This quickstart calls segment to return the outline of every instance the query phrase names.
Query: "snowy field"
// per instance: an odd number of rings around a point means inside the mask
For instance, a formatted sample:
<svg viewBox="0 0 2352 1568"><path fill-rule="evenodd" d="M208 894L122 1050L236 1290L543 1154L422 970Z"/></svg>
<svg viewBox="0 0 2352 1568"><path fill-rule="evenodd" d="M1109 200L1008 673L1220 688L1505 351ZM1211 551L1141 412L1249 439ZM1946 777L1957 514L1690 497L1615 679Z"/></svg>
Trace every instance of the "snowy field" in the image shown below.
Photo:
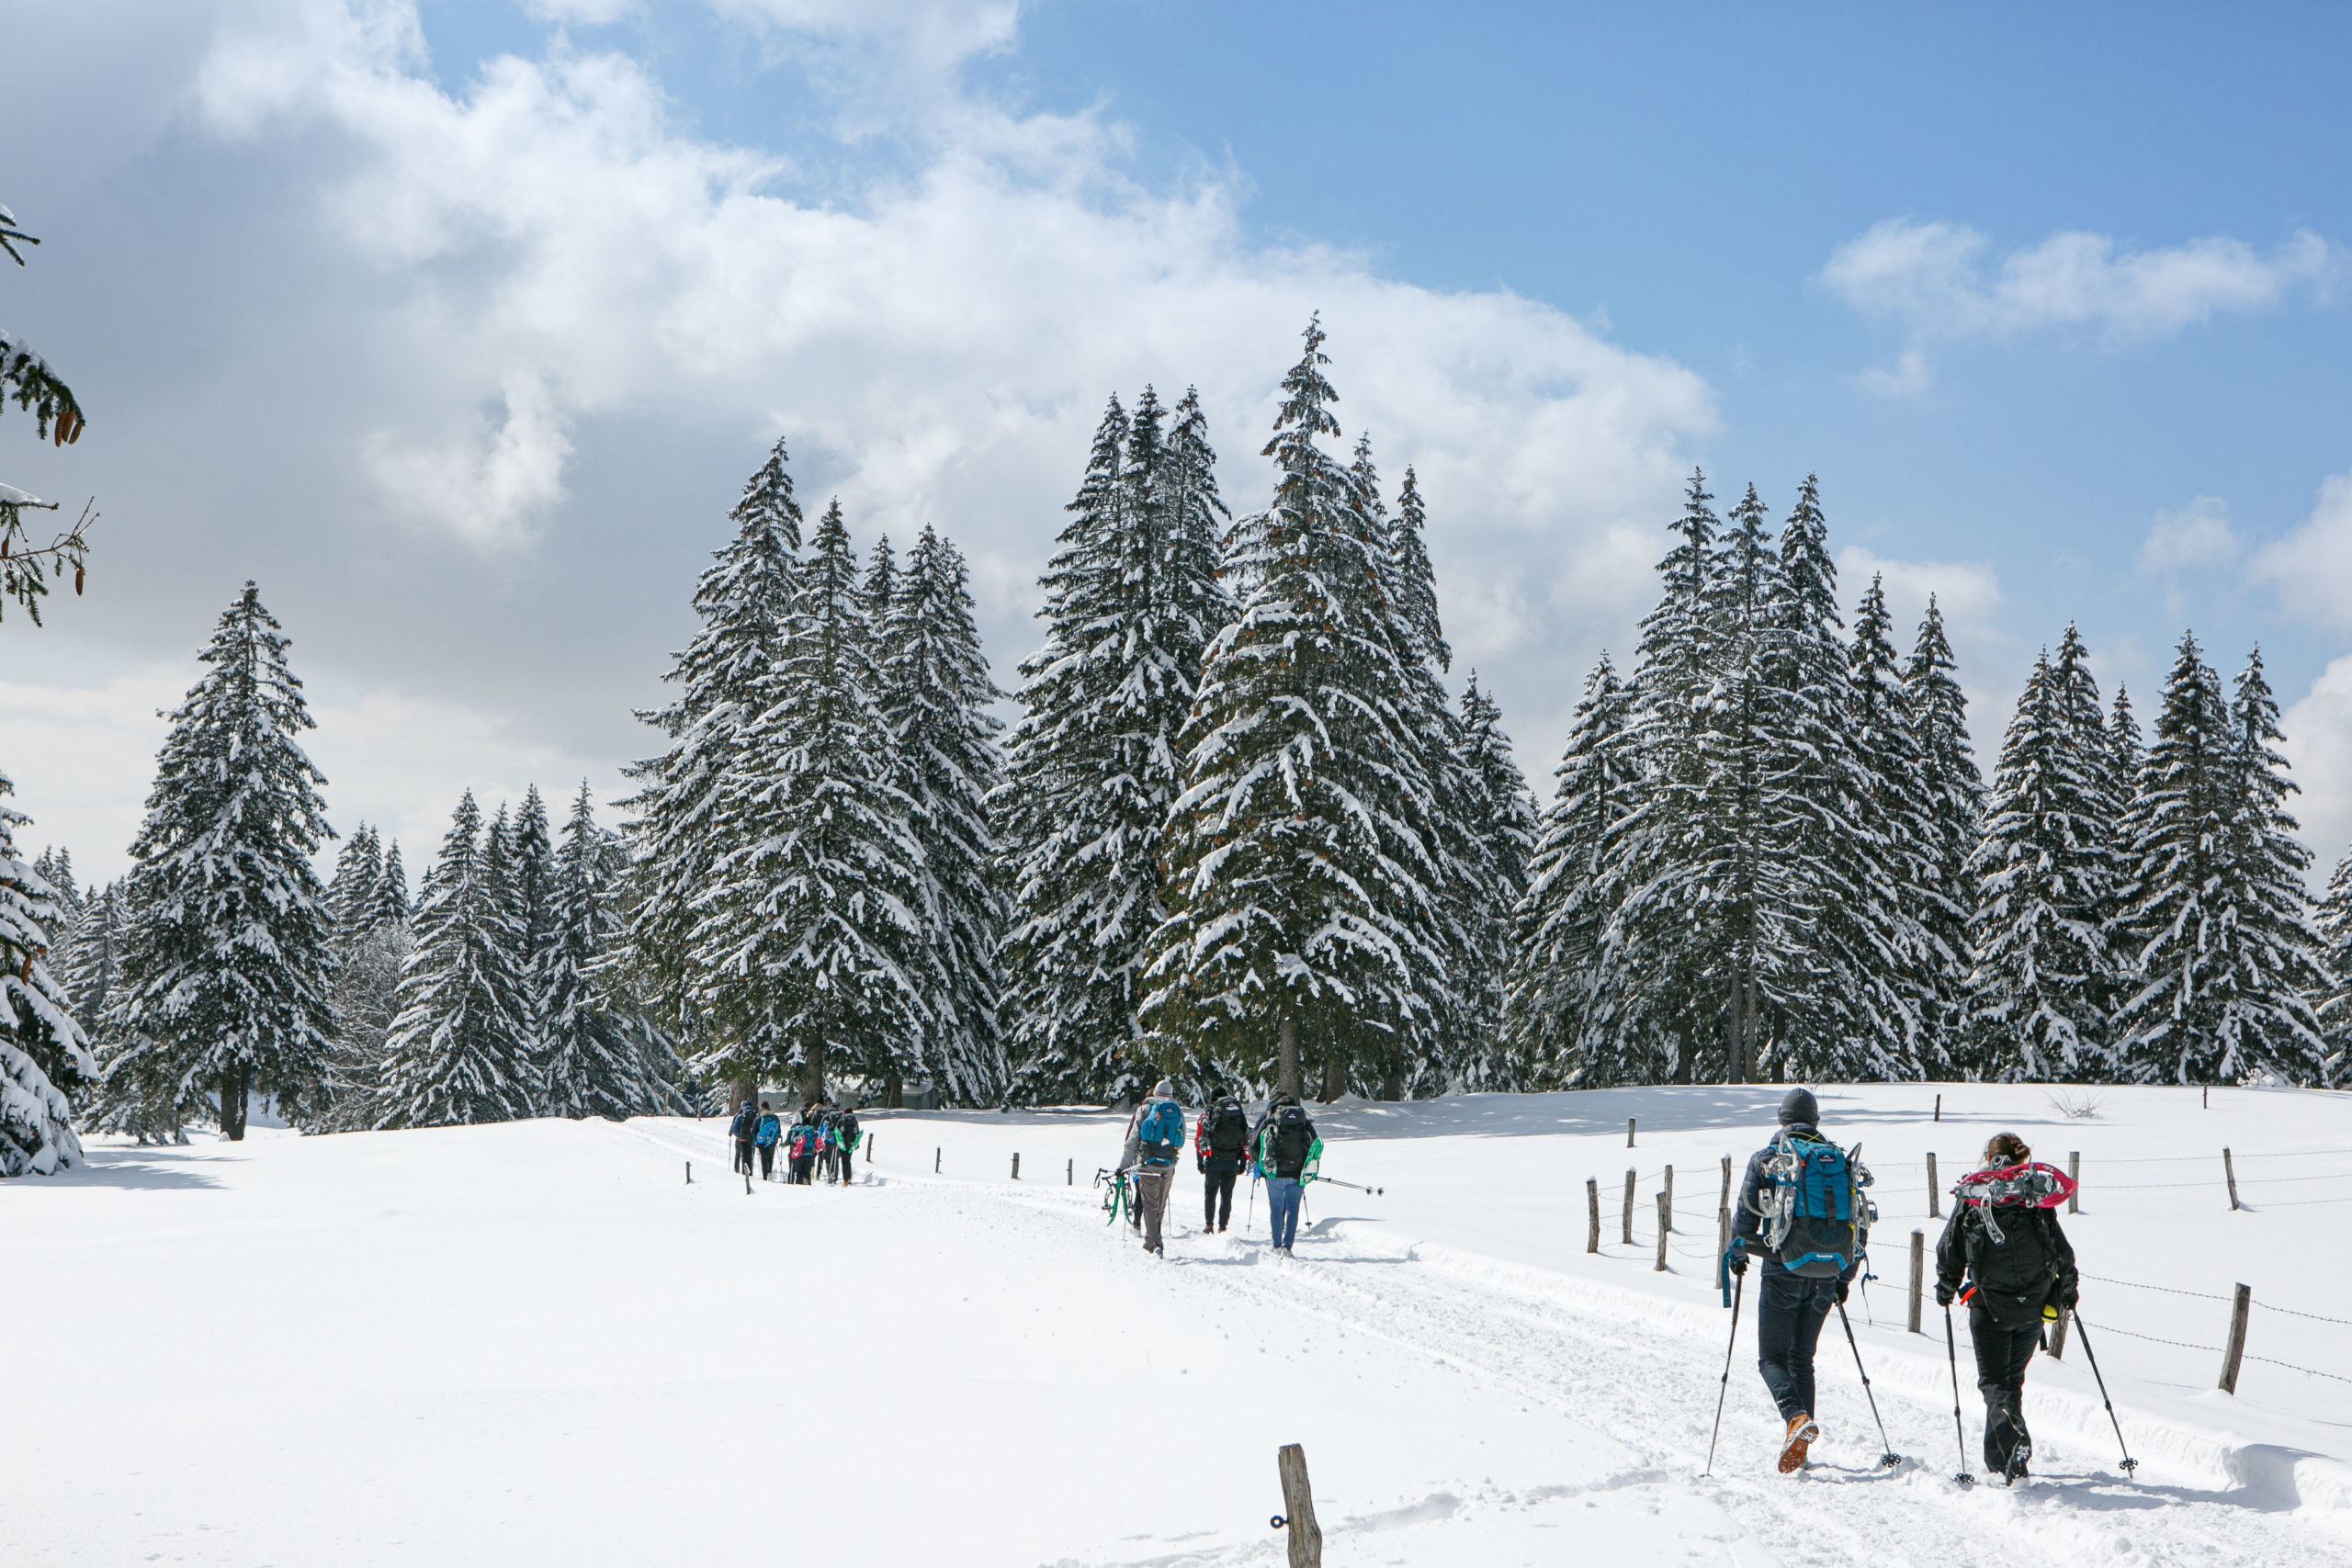
<svg viewBox="0 0 2352 1568"><path fill-rule="evenodd" d="M88 1169L0 1185L0 1227L16 1285L0 1563L624 1564L824 1561L859 1564L1274 1564L1275 1447L1306 1444L1331 1564L1803 1563L2352 1564L2352 1386L2271 1363L2352 1376L2352 1099L2310 1092L2177 1089L2080 1091L1949 1085L1938 1125L1929 1088L1881 1086L1824 1092L1825 1122L1879 1174L1878 1281L1852 1307L1902 1469L1875 1471L1880 1444L1834 1317L1820 1355L1826 1439L1801 1478L1774 1474L1775 1427L1744 1322L1714 1478L1700 1478L1728 1326L1712 1287L1719 1161L1760 1141L1776 1091L1716 1088L1608 1091L1320 1111L1328 1175L1386 1188L1379 1198L1317 1186L1295 1263L1264 1256L1264 1202L1226 1239L1201 1235L1198 1178L1182 1175L1166 1263L1105 1224L1087 1179L1115 1157L1122 1119L1075 1112L879 1114L856 1189L742 1188L713 1122L537 1123L307 1139L278 1132L172 1151L95 1146ZM1947 1185L2001 1126L2057 1164L2082 1151L2084 1307L2141 1471L2128 1482L2078 1349L2035 1361L2028 1389L2038 1474L2019 1489L1959 1489L1943 1343L1904 1331L1908 1231L1928 1222L1924 1156L1938 1153ZM2214 1386L2233 1281L2256 1300L2238 1394ZM1678 1173L1669 1271L1656 1272L1656 1193L1666 1164ZM1601 1179L1605 1245L1586 1255L1586 1178ZM1635 1245L1619 1242L1627 1166L1638 1171ZM2231 1213L2220 1156L2233 1147L2245 1211ZM1965 1388L1973 1467L1980 1401Z"/></svg>

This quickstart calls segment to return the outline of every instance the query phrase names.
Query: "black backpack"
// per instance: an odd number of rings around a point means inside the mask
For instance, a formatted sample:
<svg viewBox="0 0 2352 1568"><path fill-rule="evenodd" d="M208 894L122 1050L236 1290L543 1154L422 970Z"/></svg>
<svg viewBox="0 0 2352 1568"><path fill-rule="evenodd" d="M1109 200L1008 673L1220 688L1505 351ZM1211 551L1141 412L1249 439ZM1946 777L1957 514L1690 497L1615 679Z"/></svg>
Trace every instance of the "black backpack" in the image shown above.
<svg viewBox="0 0 2352 1568"><path fill-rule="evenodd" d="M1311 1150L1313 1139L1308 1120L1303 1108L1295 1104L1282 1108L1276 1114L1270 1140L1271 1151L1277 1168L1285 1168L1295 1170L1304 1165Z"/></svg>
<svg viewBox="0 0 2352 1568"><path fill-rule="evenodd" d="M1249 1128L1246 1111L1238 1100L1227 1098L1219 1100L1214 1108L1207 1140L1208 1152L1220 1156L1239 1158L1246 1153Z"/></svg>

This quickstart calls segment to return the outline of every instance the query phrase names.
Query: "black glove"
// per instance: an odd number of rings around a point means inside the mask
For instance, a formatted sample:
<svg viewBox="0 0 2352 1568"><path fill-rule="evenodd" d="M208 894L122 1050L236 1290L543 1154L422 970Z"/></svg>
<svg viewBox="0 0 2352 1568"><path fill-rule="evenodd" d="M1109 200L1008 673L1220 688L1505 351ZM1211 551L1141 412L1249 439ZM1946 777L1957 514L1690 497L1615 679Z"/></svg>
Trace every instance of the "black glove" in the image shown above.
<svg viewBox="0 0 2352 1568"><path fill-rule="evenodd" d="M1731 1274L1743 1277L1749 1264L1743 1246L1736 1241L1724 1256L1724 1262Z"/></svg>
<svg viewBox="0 0 2352 1568"><path fill-rule="evenodd" d="M1842 1279L1837 1281L1835 1292L1835 1298L1838 1303L1842 1304L1849 1301L1849 1286L1848 1281Z"/></svg>
<svg viewBox="0 0 2352 1568"><path fill-rule="evenodd" d="M1935 1298L1939 1307L1948 1307L1953 1302L1956 1292L1952 1286L1939 1281L1935 1288Z"/></svg>
<svg viewBox="0 0 2352 1568"><path fill-rule="evenodd" d="M2078 1300L2078 1287L2069 1286L2062 1290L2057 1303L2062 1312L2071 1313L2075 1310Z"/></svg>

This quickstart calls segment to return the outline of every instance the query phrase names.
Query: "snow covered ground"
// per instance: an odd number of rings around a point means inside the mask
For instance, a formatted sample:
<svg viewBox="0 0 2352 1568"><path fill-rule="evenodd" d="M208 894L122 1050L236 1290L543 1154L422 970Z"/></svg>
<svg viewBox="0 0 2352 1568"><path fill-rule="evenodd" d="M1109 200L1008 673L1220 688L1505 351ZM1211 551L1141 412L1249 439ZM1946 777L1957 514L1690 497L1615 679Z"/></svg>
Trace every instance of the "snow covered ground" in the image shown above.
<svg viewBox="0 0 2352 1568"><path fill-rule="evenodd" d="M96 1146L88 1169L0 1186L0 1234L17 1281L0 1562L675 1564L809 1557L863 1564L1274 1564L1275 1447L1306 1444L1332 1563L2352 1563L2352 1386L2249 1359L2234 1398L2212 1389L2234 1280L2255 1288L2249 1353L2352 1378L2352 1100L2313 1093L2159 1089L2063 1094L1981 1085L1925 1088L1826 1090L1826 1124L1860 1141L1885 1214L1868 1308L1854 1318L1903 1469L1875 1471L1880 1444L1834 1319L1820 1357L1826 1439L1802 1478L1772 1473L1773 1422L1744 1325L1714 1477L1700 1478L1725 1347L1711 1267L1721 1156L1744 1156L1769 1126L1771 1089L1644 1089L1324 1110L1327 1175L1387 1188L1380 1198L1317 1186L1295 1263L1263 1255L1264 1205L1226 1239L1200 1235L1197 1178L1182 1177L1165 1264L1105 1225L1087 1179L1115 1156L1122 1119L1090 1113L905 1113L871 1119L874 1159L851 1190L730 1182L716 1122L538 1123L146 1150ZM2083 1303L2141 1471L2128 1482L2078 1350L2035 1361L2028 1396L2040 1450L2030 1486L1959 1490L1943 1344L1903 1328L1907 1232L1926 1221L1925 1154L1939 1153L1945 1183L2003 1125L2056 1161L2083 1151L2083 1213L2067 1222L2088 1275ZM1680 1229L1657 1273L1654 1196L1672 1162ZM1587 1176L1603 1185L1604 1247L1585 1254ZM1637 1170L1636 1244L1618 1243L1627 1165ZM2245 1211L2231 1213L2219 1153L2233 1147ZM1965 1389L1973 1466L1979 1402Z"/></svg>

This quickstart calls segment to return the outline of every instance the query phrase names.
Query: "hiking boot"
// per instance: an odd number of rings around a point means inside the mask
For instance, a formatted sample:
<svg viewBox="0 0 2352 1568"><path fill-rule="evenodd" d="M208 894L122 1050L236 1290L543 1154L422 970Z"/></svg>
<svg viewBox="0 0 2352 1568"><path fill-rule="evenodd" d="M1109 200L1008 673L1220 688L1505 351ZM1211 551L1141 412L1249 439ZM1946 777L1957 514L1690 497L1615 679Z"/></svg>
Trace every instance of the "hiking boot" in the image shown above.
<svg viewBox="0 0 2352 1568"><path fill-rule="evenodd" d="M1820 1428L1809 1415L1800 1414L1789 1419L1784 1445L1778 1461L1778 1471L1784 1474L1795 1472L1806 1464L1809 1444L1820 1436Z"/></svg>

